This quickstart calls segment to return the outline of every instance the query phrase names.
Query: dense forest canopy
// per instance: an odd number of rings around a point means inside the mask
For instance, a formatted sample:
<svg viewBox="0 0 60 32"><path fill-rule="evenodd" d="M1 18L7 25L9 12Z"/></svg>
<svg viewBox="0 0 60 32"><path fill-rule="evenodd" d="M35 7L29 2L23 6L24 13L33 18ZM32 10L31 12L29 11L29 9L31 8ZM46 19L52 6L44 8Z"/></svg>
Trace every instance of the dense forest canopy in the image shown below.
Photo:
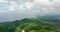
<svg viewBox="0 0 60 32"><path fill-rule="evenodd" d="M40 17L34 18L25 18L21 20L16 20L12 22L6 22L0 23L0 32L23 32L21 31L26 32L60 32L60 19L56 16L57 17L53 17L49 16L50 17L44 16L46 17L42 17L38 18ZM55 18L57 19L54 19Z"/></svg>

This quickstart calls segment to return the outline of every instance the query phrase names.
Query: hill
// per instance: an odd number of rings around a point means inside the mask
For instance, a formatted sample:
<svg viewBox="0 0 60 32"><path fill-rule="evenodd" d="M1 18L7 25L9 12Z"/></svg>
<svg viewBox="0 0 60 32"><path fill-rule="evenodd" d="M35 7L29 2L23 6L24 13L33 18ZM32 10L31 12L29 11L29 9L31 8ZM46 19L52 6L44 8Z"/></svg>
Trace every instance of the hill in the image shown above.
<svg viewBox="0 0 60 32"><path fill-rule="evenodd" d="M34 31L39 32L53 32L51 31L55 32L58 31L56 32L60 32L59 28L60 30L60 24L57 23L52 21L50 22L49 18L47 21L46 18L25 18L21 20L17 20L12 22L8 22L0 23L0 32L21 32L23 29L27 32L36 32ZM55 20L54 19L54 21L55 21ZM60 20L59 19L59 21L60 21ZM19 31L19 29L20 29L20 30Z"/></svg>

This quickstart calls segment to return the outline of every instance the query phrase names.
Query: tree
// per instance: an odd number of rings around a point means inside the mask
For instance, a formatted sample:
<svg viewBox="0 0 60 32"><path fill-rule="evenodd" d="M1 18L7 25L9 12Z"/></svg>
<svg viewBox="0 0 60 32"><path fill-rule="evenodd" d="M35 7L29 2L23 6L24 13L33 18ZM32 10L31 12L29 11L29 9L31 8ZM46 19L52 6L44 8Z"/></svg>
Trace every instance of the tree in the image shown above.
<svg viewBox="0 0 60 32"><path fill-rule="evenodd" d="M0 26L0 32L7 32L7 28L5 26L1 25Z"/></svg>

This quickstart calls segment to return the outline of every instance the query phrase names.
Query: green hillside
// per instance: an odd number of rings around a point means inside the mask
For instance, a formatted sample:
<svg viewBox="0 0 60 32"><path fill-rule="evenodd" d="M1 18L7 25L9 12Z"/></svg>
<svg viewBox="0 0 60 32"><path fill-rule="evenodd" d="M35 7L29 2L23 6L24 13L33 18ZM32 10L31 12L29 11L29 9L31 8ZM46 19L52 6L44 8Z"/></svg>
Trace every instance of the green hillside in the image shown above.
<svg viewBox="0 0 60 32"><path fill-rule="evenodd" d="M59 24L55 22L51 22L43 18L25 18L21 20L17 20L12 22L8 22L0 23L0 32L23 32L21 31L25 32L23 31L28 32L60 32L60 24Z"/></svg>

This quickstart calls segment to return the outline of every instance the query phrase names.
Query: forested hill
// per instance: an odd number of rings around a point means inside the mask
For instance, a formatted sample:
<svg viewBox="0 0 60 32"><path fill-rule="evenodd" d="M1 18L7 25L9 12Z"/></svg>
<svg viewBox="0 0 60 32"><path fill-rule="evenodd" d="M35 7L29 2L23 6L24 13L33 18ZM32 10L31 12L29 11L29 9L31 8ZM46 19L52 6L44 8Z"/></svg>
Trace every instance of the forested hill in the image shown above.
<svg viewBox="0 0 60 32"><path fill-rule="evenodd" d="M21 20L17 20L12 22L8 22L0 23L0 32L22 32L20 31L25 30L25 32L60 32L60 24L55 22L51 20L51 23L49 19L48 20L44 18L25 18Z"/></svg>

